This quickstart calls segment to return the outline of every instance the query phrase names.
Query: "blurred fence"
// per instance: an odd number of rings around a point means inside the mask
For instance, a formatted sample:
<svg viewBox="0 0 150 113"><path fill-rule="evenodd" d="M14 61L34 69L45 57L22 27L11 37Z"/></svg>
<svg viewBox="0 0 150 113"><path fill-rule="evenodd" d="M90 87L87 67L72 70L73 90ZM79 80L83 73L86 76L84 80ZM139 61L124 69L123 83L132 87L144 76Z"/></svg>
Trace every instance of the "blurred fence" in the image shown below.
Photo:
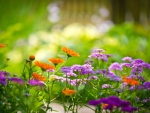
<svg viewBox="0 0 150 113"><path fill-rule="evenodd" d="M52 0L52 3L56 3L59 9L60 19L61 21L59 22L67 22L67 23L76 21L84 23L96 21L104 19L105 20L110 20L114 22L112 23L118 24L127 21L131 21L135 23L139 23L146 24L150 22L150 0ZM56 17L57 12L53 12L53 13L55 16ZM58 17L56 20L58 19L59 21Z"/></svg>

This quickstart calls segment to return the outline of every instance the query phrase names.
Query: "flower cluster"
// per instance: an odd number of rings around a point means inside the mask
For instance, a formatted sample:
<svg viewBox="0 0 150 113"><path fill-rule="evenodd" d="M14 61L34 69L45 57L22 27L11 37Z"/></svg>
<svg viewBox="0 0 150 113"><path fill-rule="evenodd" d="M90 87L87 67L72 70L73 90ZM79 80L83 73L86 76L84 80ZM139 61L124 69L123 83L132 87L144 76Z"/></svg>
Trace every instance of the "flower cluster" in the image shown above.
<svg viewBox="0 0 150 113"><path fill-rule="evenodd" d="M0 89L2 93L0 95L0 111L5 112L14 112L18 111L25 112L42 112L54 111L50 104L52 102L57 102L61 104L64 108L64 112L68 112L77 113L79 109L84 106L90 107L92 106L87 106L87 104L95 106L95 109L91 108L96 113L100 113L104 111L119 113L123 112L132 113L135 111L140 112L145 112L146 109L149 113L150 95L149 93L150 89L150 82L148 78L150 68L150 64L140 59L134 59L130 57L124 57L121 62L109 62L113 55L105 53L105 50L101 49L95 49L88 57L83 64L74 64L70 66L65 65L66 61L70 61L71 57L80 57L79 53L66 47L62 47L62 51L66 54L64 58L49 58L47 62L38 61L34 55L29 56L24 65L23 70L21 74L17 75L12 74L6 71L0 70ZM1 49L7 46L4 44L0 44Z"/></svg>
<svg viewBox="0 0 150 113"><path fill-rule="evenodd" d="M102 105L102 109L107 109L111 111L115 109L116 110L117 109L121 109L121 111L129 112L132 113L132 112L137 110L137 108L131 106L130 102L123 100L122 100L116 96L111 96L107 98L102 98L98 100L92 100L88 103L91 105L97 106L98 105Z"/></svg>

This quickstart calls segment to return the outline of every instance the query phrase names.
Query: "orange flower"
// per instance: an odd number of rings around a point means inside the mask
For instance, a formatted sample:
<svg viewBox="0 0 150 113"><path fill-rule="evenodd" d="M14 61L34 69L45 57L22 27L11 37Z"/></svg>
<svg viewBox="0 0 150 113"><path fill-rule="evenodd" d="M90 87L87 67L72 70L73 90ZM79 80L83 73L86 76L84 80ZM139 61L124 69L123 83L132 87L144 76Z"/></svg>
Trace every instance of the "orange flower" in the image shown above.
<svg viewBox="0 0 150 113"><path fill-rule="evenodd" d="M64 89L66 90L62 90L62 93L66 96L70 96L72 95L77 91L73 90L69 90L69 88Z"/></svg>
<svg viewBox="0 0 150 113"><path fill-rule="evenodd" d="M52 58L48 60L50 61L55 65L59 64L60 63L64 62L64 60L59 58Z"/></svg>
<svg viewBox="0 0 150 113"><path fill-rule="evenodd" d="M131 78L128 78L125 76L124 75L122 81L128 84L133 86L134 85L139 85L139 82Z"/></svg>
<svg viewBox="0 0 150 113"><path fill-rule="evenodd" d="M3 48L7 46L4 44L0 44L0 48Z"/></svg>
<svg viewBox="0 0 150 113"><path fill-rule="evenodd" d="M62 50L64 52L70 57L72 56L76 56L76 57L80 56L78 53L72 50L65 47L63 47Z"/></svg>
<svg viewBox="0 0 150 113"><path fill-rule="evenodd" d="M52 66L48 64L42 62L36 61L35 60L34 64L39 67L44 71L49 70L54 70L54 66Z"/></svg>
<svg viewBox="0 0 150 113"><path fill-rule="evenodd" d="M30 55L29 58L31 61L35 60L35 56L34 55Z"/></svg>
<svg viewBox="0 0 150 113"><path fill-rule="evenodd" d="M33 71L32 77L33 79L45 82L46 80L46 78L40 74L38 74L34 72Z"/></svg>

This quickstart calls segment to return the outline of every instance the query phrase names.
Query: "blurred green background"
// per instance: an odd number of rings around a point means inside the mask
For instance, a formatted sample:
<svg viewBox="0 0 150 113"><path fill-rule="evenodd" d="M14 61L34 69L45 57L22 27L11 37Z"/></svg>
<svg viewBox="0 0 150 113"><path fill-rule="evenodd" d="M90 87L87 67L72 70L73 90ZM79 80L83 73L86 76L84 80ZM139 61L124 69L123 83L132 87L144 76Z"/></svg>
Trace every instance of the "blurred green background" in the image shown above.
<svg viewBox="0 0 150 113"><path fill-rule="evenodd" d="M48 62L48 58L57 57L61 57L60 51L62 46L65 46L72 49L76 51L80 54L80 58L71 58L66 65L79 64L83 64L92 50L95 48L101 48L106 50L106 53L114 54L113 61L118 61L120 62L123 57L128 56L135 58L140 58L150 63L150 54L149 50L150 46L150 13L149 9L150 5L150 0L92 0L42 0L44 1L36 0L0 0L0 43L4 43L8 47L0 49L0 63L2 64L6 61L6 57L10 59L8 63L9 66L4 69L13 73L21 73L23 66L23 64L25 61L31 54L36 56L36 60L39 60L44 62Z"/></svg>

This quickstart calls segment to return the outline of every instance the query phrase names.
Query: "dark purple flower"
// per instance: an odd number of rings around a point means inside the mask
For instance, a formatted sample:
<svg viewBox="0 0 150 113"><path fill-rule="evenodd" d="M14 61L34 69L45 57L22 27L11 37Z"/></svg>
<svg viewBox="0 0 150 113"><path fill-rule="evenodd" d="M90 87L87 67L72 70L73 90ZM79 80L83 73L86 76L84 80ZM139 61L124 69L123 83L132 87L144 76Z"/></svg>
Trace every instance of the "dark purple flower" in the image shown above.
<svg viewBox="0 0 150 113"><path fill-rule="evenodd" d="M132 64L140 64L144 62L143 60L139 59L134 59L132 62Z"/></svg>
<svg viewBox="0 0 150 113"><path fill-rule="evenodd" d="M109 70L118 70L122 71L122 69L121 65L117 62L114 62L116 63L112 63L109 67Z"/></svg>
<svg viewBox="0 0 150 113"><path fill-rule="evenodd" d="M20 84L24 84L24 80L23 80L20 78L10 78L7 80Z"/></svg>
<svg viewBox="0 0 150 113"><path fill-rule="evenodd" d="M130 57L125 57L121 60L128 62L132 62L132 58Z"/></svg>
<svg viewBox="0 0 150 113"><path fill-rule="evenodd" d="M0 82L2 85L6 85L7 84L6 80L7 76L8 75L10 74L5 71L0 71Z"/></svg>
<svg viewBox="0 0 150 113"><path fill-rule="evenodd" d="M44 86L45 85L44 82L38 80L32 79L28 81L29 84L33 86Z"/></svg>
<svg viewBox="0 0 150 113"><path fill-rule="evenodd" d="M129 106L124 106L126 107L122 107L121 111L125 111L131 113L133 113L133 111L137 111L137 108Z"/></svg>
<svg viewBox="0 0 150 113"><path fill-rule="evenodd" d="M149 89L150 87L150 82L148 81L146 81L146 83L145 81L143 85L145 89Z"/></svg>
<svg viewBox="0 0 150 113"><path fill-rule="evenodd" d="M96 106L100 104L100 100L92 100L89 102L89 106L90 105Z"/></svg>
<svg viewBox="0 0 150 113"><path fill-rule="evenodd" d="M115 105L115 108L121 108L121 112L122 111L132 112L137 110L137 108L132 107L128 101L122 100L116 96L111 96L107 98L103 98L96 100L92 100L88 103L91 105L97 106L98 105L102 104L106 104L108 105L104 108L102 108L107 110L108 108L111 112L113 109Z"/></svg>

